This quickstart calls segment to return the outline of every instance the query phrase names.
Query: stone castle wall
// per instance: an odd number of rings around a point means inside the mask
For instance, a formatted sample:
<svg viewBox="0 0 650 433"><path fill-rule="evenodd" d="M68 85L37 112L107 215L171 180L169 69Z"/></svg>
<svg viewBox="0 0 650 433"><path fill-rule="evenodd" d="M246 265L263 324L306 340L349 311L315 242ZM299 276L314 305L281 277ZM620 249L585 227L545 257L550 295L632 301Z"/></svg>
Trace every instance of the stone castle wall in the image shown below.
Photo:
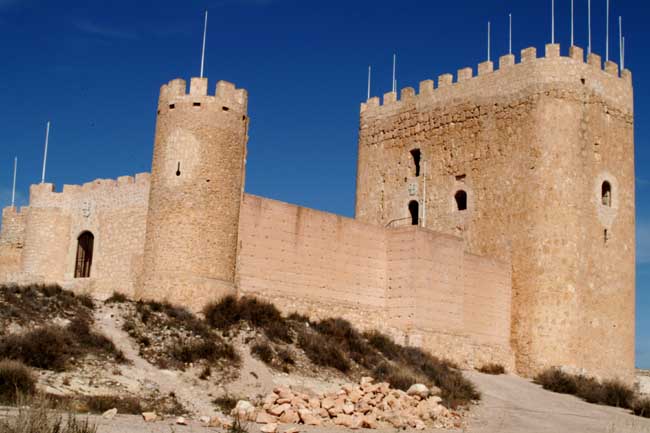
<svg viewBox="0 0 650 433"><path fill-rule="evenodd" d="M10 274L19 272L21 268L21 261L22 251L24 244L25 222L25 217L28 211L26 207L19 210L14 207L6 207L2 213L2 230L0 233L0 281L6 280Z"/></svg>
<svg viewBox="0 0 650 433"><path fill-rule="evenodd" d="M132 177L126 176L113 180L100 179L81 185L65 185L62 192L55 192L52 184L33 185L30 190L30 205L25 211L24 243L20 261L20 270L11 272L8 279L19 282L58 283L81 292L90 292L99 296L110 295L114 290L130 295L134 295L134 283L142 268L142 258L149 189L149 174L143 173ZM77 237L86 230L94 234L94 248L91 278L74 279L75 260L77 249Z"/></svg>
<svg viewBox="0 0 650 433"><path fill-rule="evenodd" d="M423 347L437 355L453 359L462 365L480 365L484 362L498 362L511 368L514 364L510 345L510 265L464 253L462 239L414 227L386 228L335 215L245 194L240 223L240 247L238 267L238 286L241 295L252 295L271 300L286 313L297 311L313 318L344 317L360 328L384 330L401 342Z"/></svg>
<svg viewBox="0 0 650 433"><path fill-rule="evenodd" d="M603 71L600 58L592 54L585 64L581 48L573 47L569 57L561 57L558 45L548 45L545 58L537 58L535 49L522 50L522 63L515 64L514 56L502 56L499 71L489 62L479 65L477 77L469 68L459 70L456 84L450 74L441 76L436 90L430 80L422 82L417 96L413 89L404 89L398 102L395 92L386 94L382 106L376 97L361 106L356 218L373 224L392 225L409 218L409 201L420 203L420 224L433 230L462 237L470 252L513 262L512 340L517 358L517 370L527 375L549 366L562 365L602 376L631 374L634 367L634 175L632 75L626 70L619 79L617 66L609 61ZM602 205L600 187L606 179L612 186L612 207ZM461 190L467 194L467 210L459 209L454 195ZM420 149L421 176L416 176L413 149Z"/></svg>

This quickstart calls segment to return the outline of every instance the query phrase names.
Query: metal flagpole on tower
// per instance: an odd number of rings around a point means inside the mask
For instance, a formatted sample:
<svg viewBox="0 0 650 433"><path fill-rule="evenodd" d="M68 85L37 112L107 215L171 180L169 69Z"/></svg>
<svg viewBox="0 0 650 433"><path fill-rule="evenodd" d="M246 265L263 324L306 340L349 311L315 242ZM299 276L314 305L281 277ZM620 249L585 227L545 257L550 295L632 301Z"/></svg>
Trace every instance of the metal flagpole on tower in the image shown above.
<svg viewBox="0 0 650 433"><path fill-rule="evenodd" d="M573 46L575 45L574 34L574 0L571 0L571 46Z"/></svg>
<svg viewBox="0 0 650 433"><path fill-rule="evenodd" d="M622 70L625 69L625 38L623 35L622 42L622 53L621 68Z"/></svg>
<svg viewBox="0 0 650 433"><path fill-rule="evenodd" d="M16 183L17 163L18 158L16 157L15 156L14 162L13 181L12 194L11 207L13 208L15 204L15 199Z"/></svg>
<svg viewBox="0 0 650 433"><path fill-rule="evenodd" d="M371 91L371 67L369 64L368 69L368 76L367 93L367 97L368 101L370 99Z"/></svg>
<svg viewBox="0 0 650 433"><path fill-rule="evenodd" d="M552 4L552 41L551 39L552 44L555 44L555 0L551 0Z"/></svg>
<svg viewBox="0 0 650 433"><path fill-rule="evenodd" d="M491 23L492 22L488 21L487 42L487 61L490 61L491 59Z"/></svg>
<svg viewBox="0 0 650 433"><path fill-rule="evenodd" d="M609 49L610 45L609 41L610 19L609 20L610 14L610 0L607 0L606 3L607 4L606 11L606 62L609 61Z"/></svg>
<svg viewBox="0 0 650 433"><path fill-rule="evenodd" d="M509 17L509 53L511 56L512 52L512 15L510 12Z"/></svg>
<svg viewBox="0 0 650 433"><path fill-rule="evenodd" d="M589 42L587 45L587 54L591 54L591 0L588 0L587 5L587 16L588 16L587 20L589 29Z"/></svg>
<svg viewBox="0 0 650 433"><path fill-rule="evenodd" d="M206 43L207 29L208 13L207 8L205 11L204 28L203 36L202 49L201 64L200 77L203 78L204 74L204 67L205 53Z"/></svg>
<svg viewBox="0 0 650 433"><path fill-rule="evenodd" d="M619 16L619 63L621 66L621 71L623 67L623 53L622 32L622 18L623 17Z"/></svg>
<svg viewBox="0 0 650 433"><path fill-rule="evenodd" d="M394 53L393 56L393 60L392 79L392 91L395 92L396 92L396 53Z"/></svg>
<svg viewBox="0 0 650 433"><path fill-rule="evenodd" d="M46 166L48 149L49 137L50 125L50 121L48 121L47 124L46 131L45 146L43 163L41 183L44 183L45 181Z"/></svg>

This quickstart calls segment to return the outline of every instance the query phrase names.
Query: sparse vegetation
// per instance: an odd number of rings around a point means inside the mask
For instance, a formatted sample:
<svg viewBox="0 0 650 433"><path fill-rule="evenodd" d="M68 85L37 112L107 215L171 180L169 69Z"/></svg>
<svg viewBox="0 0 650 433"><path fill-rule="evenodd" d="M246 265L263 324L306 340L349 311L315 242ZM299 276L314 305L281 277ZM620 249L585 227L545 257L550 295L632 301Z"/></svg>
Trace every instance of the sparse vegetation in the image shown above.
<svg viewBox="0 0 650 433"><path fill-rule="evenodd" d="M128 302L128 300L127 296L121 293L117 292L113 292L112 296L105 301L106 304L110 304L115 303L119 304Z"/></svg>
<svg viewBox="0 0 650 433"><path fill-rule="evenodd" d="M236 406L238 399L230 394L225 394L215 399L213 402L224 414L229 414Z"/></svg>
<svg viewBox="0 0 650 433"><path fill-rule="evenodd" d="M274 305L266 301L250 297L244 297L239 300L233 296L226 296L219 301L208 305L204 310L204 314L207 322L214 328L226 331L235 325L241 322L246 322L256 328L263 330L265 334L270 340L290 343L294 340L291 335L291 326Z"/></svg>
<svg viewBox="0 0 650 433"><path fill-rule="evenodd" d="M0 302L4 303L0 311L0 336L8 323L13 323L23 326L34 326L57 317L63 319L79 318L85 320L91 321L94 303L90 297L85 295L77 296L71 291L63 290L59 285L41 285L34 284L25 286L9 285L0 285Z"/></svg>
<svg viewBox="0 0 650 433"><path fill-rule="evenodd" d="M243 423L237 418L235 418L231 427L228 429L228 433L248 433L248 429L247 425Z"/></svg>
<svg viewBox="0 0 650 433"><path fill-rule="evenodd" d="M636 395L633 389L622 382L615 380L608 380L601 382L595 379L581 375L574 375L564 372L557 368L551 368L544 371L535 377L535 382L543 386L543 388L554 392L574 395L590 403L598 404L629 409L638 416L650 417L650 400L641 398Z"/></svg>
<svg viewBox="0 0 650 433"><path fill-rule="evenodd" d="M315 364L326 367L331 367L345 373L349 371L351 367L350 362L347 357L339 347L328 340L327 338L316 332L308 330L303 330L299 333L298 344L310 360Z"/></svg>
<svg viewBox="0 0 650 433"><path fill-rule="evenodd" d="M632 409L634 414L641 417L650 418L650 398L640 398L636 400Z"/></svg>
<svg viewBox="0 0 650 433"><path fill-rule="evenodd" d="M78 358L90 354L109 356L119 362L124 362L124 355L116 349L112 341L102 335L91 330L88 320L83 318L75 318L66 326L52 326L37 328L22 334L11 334L0 338L0 358L5 358L20 361L32 367L57 371L64 371L72 358Z"/></svg>
<svg viewBox="0 0 650 433"><path fill-rule="evenodd" d="M64 421L63 415L50 411L45 401L32 402L29 407L21 405L16 414L10 415L0 420L0 433L96 433L98 428L87 420L80 421L77 417L69 414Z"/></svg>
<svg viewBox="0 0 650 433"><path fill-rule="evenodd" d="M226 362L230 365L235 365L239 362L239 358L233 346L222 338L202 320L184 308L165 303L153 301L144 302L140 301L135 304L135 310L131 316L127 316L122 327L138 344L140 349L140 355L161 368L184 369L188 364L203 361L213 364L222 361Z"/></svg>
<svg viewBox="0 0 650 433"><path fill-rule="evenodd" d="M251 354L257 357L266 364L271 365L273 360L274 353L272 348L268 342L259 342L254 344L251 348Z"/></svg>
<svg viewBox="0 0 650 433"><path fill-rule="evenodd" d="M502 365L493 363L489 363L484 365L478 369L478 371L485 374L496 375L500 375L505 374L505 367Z"/></svg>
<svg viewBox="0 0 650 433"><path fill-rule="evenodd" d="M20 396L29 396L33 395L36 389L36 380L30 369L22 363L16 361L6 360L0 361L0 404L14 404Z"/></svg>

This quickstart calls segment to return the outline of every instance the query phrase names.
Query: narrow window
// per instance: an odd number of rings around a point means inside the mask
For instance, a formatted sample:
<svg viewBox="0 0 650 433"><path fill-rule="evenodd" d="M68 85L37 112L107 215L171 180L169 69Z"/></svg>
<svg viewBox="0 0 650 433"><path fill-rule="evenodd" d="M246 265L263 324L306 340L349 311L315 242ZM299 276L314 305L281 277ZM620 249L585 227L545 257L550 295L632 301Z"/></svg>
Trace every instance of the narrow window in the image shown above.
<svg viewBox="0 0 650 433"><path fill-rule="evenodd" d="M176 176L180 176L181 175L180 166L180 162L178 162L176 174Z"/></svg>
<svg viewBox="0 0 650 433"><path fill-rule="evenodd" d="M78 238L78 244L75 267L75 278L90 278L93 252L94 237L91 232L85 231Z"/></svg>
<svg viewBox="0 0 650 433"><path fill-rule="evenodd" d="M602 203L604 206L611 207L612 205L612 196L611 185L608 181L604 181L601 187L601 195Z"/></svg>
<svg viewBox="0 0 650 433"><path fill-rule="evenodd" d="M170 111L172 109L175 109L175 104L170 104L169 107Z"/></svg>
<svg viewBox="0 0 650 433"><path fill-rule="evenodd" d="M201 103L199 102L194 102L193 105L195 107L200 107L201 105Z"/></svg>
<svg viewBox="0 0 650 433"><path fill-rule="evenodd" d="M222 105L222 110L225 111L229 111L229 107L223 106Z"/></svg>
<svg viewBox="0 0 650 433"><path fill-rule="evenodd" d="M413 225L419 225L419 205L418 201L411 201L408 206L411 218L412 224Z"/></svg>
<svg viewBox="0 0 650 433"><path fill-rule="evenodd" d="M415 169L415 175L416 177L420 176L420 164L421 154L420 149L414 149L410 152L413 158Z"/></svg>
<svg viewBox="0 0 650 433"><path fill-rule="evenodd" d="M463 190L458 190L455 195L455 199L458 211L463 211L467 209L467 193Z"/></svg>

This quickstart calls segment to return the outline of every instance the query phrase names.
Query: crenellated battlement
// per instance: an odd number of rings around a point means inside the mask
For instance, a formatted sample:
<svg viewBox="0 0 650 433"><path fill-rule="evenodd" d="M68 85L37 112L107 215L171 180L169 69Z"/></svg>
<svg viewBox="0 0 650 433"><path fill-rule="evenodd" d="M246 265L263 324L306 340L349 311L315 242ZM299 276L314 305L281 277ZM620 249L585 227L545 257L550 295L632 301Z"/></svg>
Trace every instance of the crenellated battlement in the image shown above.
<svg viewBox="0 0 650 433"><path fill-rule="evenodd" d="M134 176L122 176L115 179L98 179L79 185L64 184L61 192L55 191L55 185L51 183L34 184L30 186L30 205L37 207L50 207L61 206L69 202L74 202L80 199L91 197L104 199L122 195L126 196L133 194L134 190L141 190L148 191L150 184L150 173L139 173Z"/></svg>
<svg viewBox="0 0 650 433"><path fill-rule="evenodd" d="M442 102L447 103L467 97L492 97L521 90L529 85L547 85L555 83L570 84L581 86L585 85L612 100L624 111L632 111L632 73L626 69L619 72L619 65L611 61L603 63L601 57L593 53L589 54L585 62L584 50L576 46L570 47L568 56L561 56L560 44L547 44L544 57L538 57L536 48L532 47L521 50L519 64L513 54L500 56L497 70L491 61L482 62L476 67L476 76L472 67L458 69L455 82L454 75L450 73L441 74L438 78L436 87L434 81L430 79L420 82L418 92L411 87L403 88L398 96L396 92L388 92L383 95L383 101L378 97L373 97L361 104L361 115L374 117L399 111L406 104L433 104Z"/></svg>
<svg viewBox="0 0 650 433"><path fill-rule="evenodd" d="M200 109L205 106L209 108L225 111L233 110L240 113L246 113L247 109L248 95L245 89L239 89L232 83L221 80L217 82L214 94L208 94L208 79L195 77L190 80L189 93L187 87L187 82L183 79L175 79L161 86L158 106L159 114L169 110L187 108L196 109Z"/></svg>

